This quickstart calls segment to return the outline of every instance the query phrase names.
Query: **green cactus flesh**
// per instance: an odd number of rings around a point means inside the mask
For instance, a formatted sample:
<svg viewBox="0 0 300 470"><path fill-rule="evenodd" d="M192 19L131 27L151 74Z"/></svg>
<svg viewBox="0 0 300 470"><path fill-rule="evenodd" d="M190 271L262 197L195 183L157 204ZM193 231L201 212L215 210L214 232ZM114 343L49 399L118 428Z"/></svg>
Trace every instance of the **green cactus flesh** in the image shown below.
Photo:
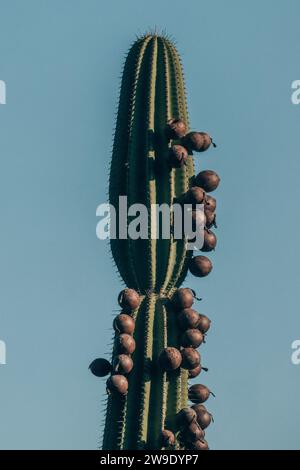
<svg viewBox="0 0 300 470"><path fill-rule="evenodd" d="M191 252L187 251L186 240L164 239L151 239L151 221L149 216L149 235L147 239L111 239L111 250L119 272L127 287L133 288L140 293L142 301L139 308L134 313L136 324L135 333L136 349L133 355L134 368L128 377L129 389L126 397L109 395L104 434L103 449L160 449L159 437L162 429L167 428L176 432L175 415L182 407L187 406L188 372L182 368L168 374L158 367L158 357L164 347L173 346L179 349L179 331L169 299L185 278ZM167 204L172 207L177 198L187 191L194 173L193 160L191 154L185 167L170 170L167 158L171 142L166 138L165 127L168 120L173 117L181 118L188 125L188 116L183 75L180 59L174 44L167 38L155 35L146 35L135 42L129 52L125 62L121 86L111 165L109 193L110 202L119 213L119 196L128 196L128 206L142 202L150 210L152 204ZM121 221L117 219L117 231Z"/></svg>

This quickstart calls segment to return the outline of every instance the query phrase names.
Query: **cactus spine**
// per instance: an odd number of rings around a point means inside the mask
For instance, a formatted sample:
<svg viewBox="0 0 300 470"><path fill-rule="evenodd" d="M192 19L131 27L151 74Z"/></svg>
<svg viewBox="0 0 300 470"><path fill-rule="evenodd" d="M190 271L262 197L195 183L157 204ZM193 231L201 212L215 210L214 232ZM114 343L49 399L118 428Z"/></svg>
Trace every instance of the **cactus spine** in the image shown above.
<svg viewBox="0 0 300 470"><path fill-rule="evenodd" d="M108 397L107 410L103 444L103 450L124 449L158 449L165 446L161 443L161 433L164 428L177 433L175 416L188 403L188 371L182 368L167 372L159 366L158 357L165 347L174 347L180 350L180 332L170 300L185 278L192 253L187 251L186 240L151 238L154 223L149 215L148 238L135 240L128 238L111 240L112 254L120 274L128 288L134 289L140 294L141 304L132 313L135 323L134 338L137 346L132 356L134 367L128 376L128 393L123 395L111 393ZM172 117L181 118L188 128L188 117L183 74L180 59L174 44L165 37L148 34L136 40L129 51L124 66L113 148L109 188L109 200L119 214L119 196L127 196L128 206L138 203L145 205L151 215L151 205L167 203L171 208L174 201L189 189L194 173L193 159L190 151L186 164L179 168L169 168L168 153L172 143L167 137L165 131L166 124ZM118 351L116 334L113 352L113 361ZM123 221L117 219L117 233ZM174 447L181 448L178 439ZM127 225L132 220L128 216ZM169 220L172 226L172 214Z"/></svg>

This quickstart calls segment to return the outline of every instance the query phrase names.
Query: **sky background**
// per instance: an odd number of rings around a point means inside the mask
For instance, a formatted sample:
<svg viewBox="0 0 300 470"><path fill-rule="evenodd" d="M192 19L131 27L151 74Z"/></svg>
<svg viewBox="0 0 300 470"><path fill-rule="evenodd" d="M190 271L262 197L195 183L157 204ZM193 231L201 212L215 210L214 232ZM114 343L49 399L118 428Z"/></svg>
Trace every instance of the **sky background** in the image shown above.
<svg viewBox="0 0 300 470"><path fill-rule="evenodd" d="M196 158L196 169L214 169L221 175L222 183L214 195L218 201L218 248L212 256L214 271L203 281L188 275L184 285L194 288L204 300L197 307L214 321L206 344L202 349L203 362L210 370L202 379L217 395L206 403L216 421L206 433L212 449L300 449L299 427L300 419L300 367L291 364L291 342L300 338L299 293L300 281L299 216L300 184L299 131L300 107L291 104L291 82L300 78L299 1L241 0L184 1L96 0L0 0L0 78L7 84L7 104L0 106L0 216L0 337L7 345L7 365L0 365L0 449L96 449L100 444L101 423L104 417L105 379L96 379L87 369L94 357L110 357L111 323L117 307L117 295L122 287L112 266L107 242L96 239L96 206L106 200L114 118L123 58L135 35L157 26L175 38L184 66L192 128L212 133L219 147Z"/></svg>

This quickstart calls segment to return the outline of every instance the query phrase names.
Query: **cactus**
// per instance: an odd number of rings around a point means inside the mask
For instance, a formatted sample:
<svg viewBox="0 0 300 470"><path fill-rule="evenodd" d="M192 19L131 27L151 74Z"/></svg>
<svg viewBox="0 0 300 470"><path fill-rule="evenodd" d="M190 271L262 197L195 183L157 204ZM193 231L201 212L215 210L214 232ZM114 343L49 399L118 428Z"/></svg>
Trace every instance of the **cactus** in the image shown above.
<svg viewBox="0 0 300 470"><path fill-rule="evenodd" d="M121 293L119 300L123 315L130 315L134 321L134 326L122 316L115 323L115 335L112 359L113 365L121 353L131 355L132 350L126 349L129 335L121 330L122 336L126 336L126 345L120 351L120 332L116 326L122 321L122 329L128 324L135 342L135 350L132 355L134 367L126 377L118 375L112 382L113 374L108 380L108 397L103 444L103 450L136 449L185 448L177 421L178 412L188 406L188 368L180 367L181 342L183 331L176 319L175 293L184 280L189 269L196 271L195 266L190 264L192 252L187 250L187 239L167 239L151 237L153 221L149 215L148 239L111 239L111 251L118 270L128 289ZM137 203L145 205L151 215L151 205L167 203L170 207L194 184L194 166L191 148L187 148L186 155L180 164L170 164L170 152L172 145L184 145L184 136L189 130L189 124L182 65L174 44L166 37L153 34L149 34L137 39L130 49L125 62L121 86L110 172L109 191L110 204L119 212L119 196L127 196L128 206ZM133 309L128 308L129 302L136 302L136 291L140 299ZM201 356L197 353L196 361L194 367L198 366ZM182 357L185 364L190 360L191 355ZM122 221L117 219L117 233ZM185 334L185 342L189 345L188 338ZM163 359L162 353L169 347ZM172 226L172 212L169 220ZM128 215L127 224L132 220ZM206 138L206 148L210 141ZM202 435L201 430L194 435ZM167 360L168 367L163 366Z"/></svg>

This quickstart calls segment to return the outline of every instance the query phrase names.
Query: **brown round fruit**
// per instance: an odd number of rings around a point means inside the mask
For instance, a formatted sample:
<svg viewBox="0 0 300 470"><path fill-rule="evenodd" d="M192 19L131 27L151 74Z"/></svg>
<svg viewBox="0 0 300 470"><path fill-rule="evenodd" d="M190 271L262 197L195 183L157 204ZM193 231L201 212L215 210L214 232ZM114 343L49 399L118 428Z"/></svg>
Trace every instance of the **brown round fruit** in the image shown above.
<svg viewBox="0 0 300 470"><path fill-rule="evenodd" d="M169 430L165 429L163 429L161 433L161 439L160 437L162 447L171 447L175 445L175 436L173 432Z"/></svg>
<svg viewBox="0 0 300 470"><path fill-rule="evenodd" d="M173 347L166 347L161 353L159 357L159 363L162 369L166 371L172 371L178 369L180 366L182 361L182 357L180 351L177 349Z"/></svg>
<svg viewBox="0 0 300 470"><path fill-rule="evenodd" d="M184 308L178 315L178 321L179 325L182 330L186 330L192 328L196 328L198 327L199 319L199 315L197 311L191 308Z"/></svg>
<svg viewBox="0 0 300 470"><path fill-rule="evenodd" d="M187 329L183 334L181 338L181 346L186 347L198 348L203 342L204 338L202 333L198 330L200 329L192 328L194 329Z"/></svg>
<svg viewBox="0 0 300 470"><path fill-rule="evenodd" d="M207 387L201 384L195 384L190 387L188 392L188 396L190 400L194 403L202 403L206 401L209 397L211 393L214 397L214 395Z"/></svg>
<svg viewBox="0 0 300 470"><path fill-rule="evenodd" d="M114 318L113 326L116 332L121 333L133 334L135 327L135 321L130 315L122 313L118 315L117 315L115 319Z"/></svg>
<svg viewBox="0 0 300 470"><path fill-rule="evenodd" d="M103 377L109 374L111 370L111 365L109 361L103 358L96 358L89 366L89 368L93 375L97 376L98 377Z"/></svg>
<svg viewBox="0 0 300 470"><path fill-rule="evenodd" d="M188 442L193 442L197 440L201 439L204 437L204 433L196 421L194 421L191 423L183 430L182 435L184 436L184 440Z"/></svg>
<svg viewBox="0 0 300 470"><path fill-rule="evenodd" d="M215 234L212 231L205 229L203 235L204 235L203 240L203 245L201 249L202 252L209 252L215 249L217 243L217 239Z"/></svg>
<svg viewBox="0 0 300 470"><path fill-rule="evenodd" d="M138 293L133 289L132 289L127 288L120 292L120 293L118 297L118 302L120 306L121 306L125 313L129 313L133 310L137 309L139 307L140 303L140 297Z"/></svg>
<svg viewBox="0 0 300 470"><path fill-rule="evenodd" d="M216 228L217 228L216 219L216 215L215 213L208 210L206 212L206 210L204 211L205 215L205 225L207 229L209 229L214 226Z"/></svg>
<svg viewBox="0 0 300 470"><path fill-rule="evenodd" d="M205 315L201 314L199 314L199 321L197 327L203 334L207 333L207 332L209 329L211 324L211 320Z"/></svg>
<svg viewBox="0 0 300 470"><path fill-rule="evenodd" d="M187 151L183 146L179 145L173 145L170 149L168 159L169 163L172 168L181 168L186 164L188 157L188 153Z"/></svg>
<svg viewBox="0 0 300 470"><path fill-rule="evenodd" d="M220 181L220 179L216 172L212 170L206 170L201 172L196 176L195 180L195 184L201 188L206 192L211 192L215 190L218 186Z"/></svg>
<svg viewBox="0 0 300 470"><path fill-rule="evenodd" d="M203 430L207 428L210 424L212 420L212 416L203 405L199 404L195 404L197 405L193 405L192 409L195 410L195 411L197 415L197 421L199 425Z"/></svg>
<svg viewBox="0 0 300 470"><path fill-rule="evenodd" d="M203 204L205 200L205 193L203 189L197 186L192 186L187 192L184 196L183 200L185 205L186 204L191 204L193 207L197 204Z"/></svg>
<svg viewBox="0 0 300 470"><path fill-rule="evenodd" d="M181 367L185 369L193 369L198 366L200 365L201 359L199 352L192 348L188 347L183 349L182 349L181 353L182 357L182 360Z"/></svg>
<svg viewBox="0 0 300 470"><path fill-rule="evenodd" d="M207 441L203 438L201 439L196 441L192 444L192 448L195 450L209 450L209 447Z"/></svg>
<svg viewBox="0 0 300 470"><path fill-rule="evenodd" d="M192 274L197 277L204 277L208 275L211 271L213 267L211 262L208 258L204 256L199 255L190 259L189 265L189 269Z"/></svg>
<svg viewBox="0 0 300 470"><path fill-rule="evenodd" d="M116 338L117 344L117 350L119 354L132 354L134 351L136 346L135 341L131 335L124 333L123 333Z"/></svg>
<svg viewBox="0 0 300 470"><path fill-rule="evenodd" d="M197 416L195 410L194 410L190 407L185 407L180 410L176 417L176 421L178 425L178 426L183 427L181 426L186 426L195 421Z"/></svg>
<svg viewBox="0 0 300 470"><path fill-rule="evenodd" d="M166 134L167 138L172 139L180 139L185 136L187 129L186 130L186 125L184 121L178 118L172 118L167 122L166 129Z"/></svg>
<svg viewBox="0 0 300 470"><path fill-rule="evenodd" d="M205 210L210 210L208 211L214 212L216 209L216 204L217 206L216 199L209 195L206 195L205 200Z"/></svg>
<svg viewBox="0 0 300 470"><path fill-rule="evenodd" d="M185 136L184 141L184 145L188 148L195 151L200 152L206 151L210 146L212 144L212 140L210 136L207 133L203 132L190 132Z"/></svg>
<svg viewBox="0 0 300 470"><path fill-rule="evenodd" d="M133 361L131 357L125 354L119 354L114 360L113 365L113 369L115 373L122 374L129 374L133 368Z"/></svg>
<svg viewBox="0 0 300 470"><path fill-rule="evenodd" d="M126 395L128 390L128 382L125 376L121 375L112 375L107 381L106 385L108 394L109 393L114 394Z"/></svg>
<svg viewBox="0 0 300 470"><path fill-rule="evenodd" d="M201 364L200 365L194 368L189 370L188 377L191 379L196 377L200 374L202 370L207 371L209 370L205 367L202 367Z"/></svg>
<svg viewBox="0 0 300 470"><path fill-rule="evenodd" d="M190 308L193 304L196 296L194 291L188 288L181 288L177 289L172 299L172 301L177 310L181 310L186 308Z"/></svg>

